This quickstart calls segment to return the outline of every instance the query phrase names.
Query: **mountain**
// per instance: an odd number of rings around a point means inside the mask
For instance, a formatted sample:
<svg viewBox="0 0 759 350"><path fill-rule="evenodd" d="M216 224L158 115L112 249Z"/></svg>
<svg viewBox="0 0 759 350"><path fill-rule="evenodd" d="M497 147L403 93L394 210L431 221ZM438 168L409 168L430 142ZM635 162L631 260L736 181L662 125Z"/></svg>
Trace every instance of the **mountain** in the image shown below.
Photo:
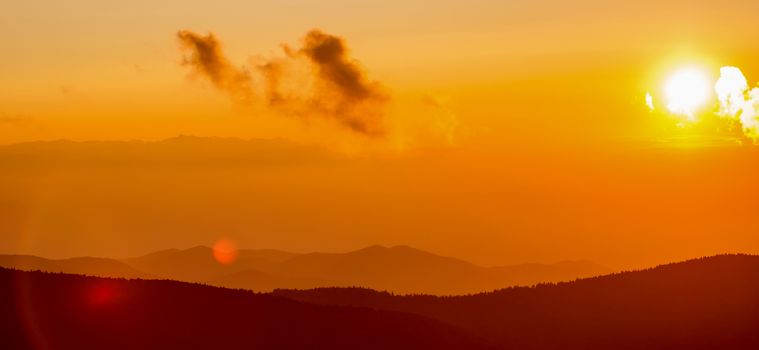
<svg viewBox="0 0 759 350"><path fill-rule="evenodd" d="M275 296L171 281L107 279L73 275L0 269L0 349L78 349L279 349L286 350L309 349L461 349L484 350L490 348L483 341L456 328L422 316L361 308L313 305Z"/></svg>
<svg viewBox="0 0 759 350"><path fill-rule="evenodd" d="M588 261L583 260L579 261L564 261L552 264L539 264L535 263L496 267L490 268L492 274L501 275L512 281L508 286L528 286L540 283L552 282L569 281L580 278L597 276L612 273L612 270L604 266ZM496 289L501 287L487 289Z"/></svg>
<svg viewBox="0 0 759 350"><path fill-rule="evenodd" d="M135 349L181 348L187 349L232 348L299 349L433 349L620 350L645 349L658 350L759 349L759 256L723 255L659 266L648 270L626 272L562 283L510 288L487 293L462 296L398 295L361 288L329 288L303 291L278 290L270 295L173 281L109 279L74 275L0 269L0 330L0 349ZM369 257L391 248L372 247L356 254Z"/></svg>
<svg viewBox="0 0 759 350"><path fill-rule="evenodd" d="M460 327L509 349L649 349L653 350L704 349L759 349L759 256L737 255L723 255L661 266L643 271L627 272L556 284L543 284L532 287L517 287L469 296L446 297L424 296L400 296L358 288L331 288L306 291L280 290L273 293L297 300L321 304L366 307L377 310L390 310L426 316Z"/></svg>
<svg viewBox="0 0 759 350"><path fill-rule="evenodd" d="M374 289L391 291L395 293L448 295L467 294L503 288L515 285L529 285L541 282L554 282L598 275L610 272L607 268L588 262L569 262L550 265L530 264L502 267L484 268L459 259L441 256L406 246L384 247L379 245L347 253L313 253L296 256L281 263L259 270L268 274L252 273L238 273L213 280L212 284L228 287L266 291L272 289L257 289L270 284L258 279L266 279L277 275L281 288L291 288L302 289L333 286L357 286Z"/></svg>
<svg viewBox="0 0 759 350"><path fill-rule="evenodd" d="M237 259L229 264L220 264L214 259L212 249L204 246L198 246L186 250L170 249L157 252L140 257L124 259L125 263L137 269L163 278L194 282L206 282L214 280L222 276L248 270L269 269L273 266L296 256L296 254L271 249L251 250L239 250Z"/></svg>
<svg viewBox="0 0 759 350"><path fill-rule="evenodd" d="M271 249L239 250L237 259L228 264L221 264L214 259L212 248L200 246L182 250L169 249L133 258L119 260L107 259L81 258L54 261L25 255L23 262L17 258L7 258L8 263L3 264L4 258L0 255L0 266L12 267L25 270L77 273L107 277L128 277L157 278L209 284L229 288L268 292L278 289L310 289L322 287L361 287L406 294L458 295L476 293L518 285L530 285L543 282L565 281L608 273L609 269L593 263L584 261L549 264L527 264L498 267L483 267L458 259L441 256L406 246L385 247L377 245L346 253L319 253L297 254Z"/></svg>
<svg viewBox="0 0 759 350"><path fill-rule="evenodd" d="M58 272L87 275L92 276L130 278L149 278L151 276L135 269L127 264L114 259L102 258L84 257L65 259L48 259L27 255L0 255L0 267L13 268L23 270L38 270L52 272Z"/></svg>

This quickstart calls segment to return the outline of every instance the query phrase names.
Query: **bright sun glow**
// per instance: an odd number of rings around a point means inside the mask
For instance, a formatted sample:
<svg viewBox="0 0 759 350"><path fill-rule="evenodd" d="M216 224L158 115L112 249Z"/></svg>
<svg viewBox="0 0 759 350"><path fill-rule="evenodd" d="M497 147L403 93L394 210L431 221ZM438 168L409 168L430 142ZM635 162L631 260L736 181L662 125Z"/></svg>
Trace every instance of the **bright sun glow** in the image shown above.
<svg viewBox="0 0 759 350"><path fill-rule="evenodd" d="M673 113L685 116L690 120L695 120L695 112L708 101L711 89L711 85L706 75L702 71L692 68L685 68L674 73L668 80L664 88L664 92L668 102L667 107Z"/></svg>

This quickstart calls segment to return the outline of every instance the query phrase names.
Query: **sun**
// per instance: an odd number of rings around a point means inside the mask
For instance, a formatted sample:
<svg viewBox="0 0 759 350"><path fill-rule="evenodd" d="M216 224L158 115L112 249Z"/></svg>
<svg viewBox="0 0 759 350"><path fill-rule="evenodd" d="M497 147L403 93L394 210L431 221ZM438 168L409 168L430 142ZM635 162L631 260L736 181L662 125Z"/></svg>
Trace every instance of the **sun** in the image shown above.
<svg viewBox="0 0 759 350"><path fill-rule="evenodd" d="M708 76L700 69L690 67L681 69L672 74L665 84L664 89L665 96L667 100L667 107L672 113L684 116L693 122L696 118L696 112L707 103L710 95L711 88Z"/></svg>

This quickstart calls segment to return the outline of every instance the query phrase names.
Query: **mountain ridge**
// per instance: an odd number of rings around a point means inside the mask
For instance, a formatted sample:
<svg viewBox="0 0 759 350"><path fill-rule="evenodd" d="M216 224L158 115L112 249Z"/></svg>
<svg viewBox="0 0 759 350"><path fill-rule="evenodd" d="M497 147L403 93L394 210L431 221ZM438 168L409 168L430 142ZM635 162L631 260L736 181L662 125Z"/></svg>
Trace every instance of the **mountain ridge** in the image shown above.
<svg viewBox="0 0 759 350"><path fill-rule="evenodd" d="M245 344L266 348L289 349L325 348L406 349L426 349L625 350L642 349L658 350L757 349L759 341L759 255L724 254L566 282L536 284L530 287L512 287L490 292L459 296L399 295L362 288L323 288L315 290L277 290L272 293L256 293L175 281L103 278L0 269L0 305L13 312L0 313L0 348L26 349L34 346L23 334L30 334L30 324L22 315L35 315L34 334L65 349L180 347L194 349L238 345L253 333Z"/></svg>
<svg viewBox="0 0 759 350"><path fill-rule="evenodd" d="M373 245L344 253L312 253L298 254L272 249L242 249L237 252L237 259L228 264L222 264L214 259L212 249L205 246L196 246L186 249L167 249L132 258L120 259L121 262L146 275L167 279L204 283L226 287L267 292L280 288L307 289L321 287L341 287L358 286L401 293L449 295L468 294L507 287L513 285L529 285L541 282L552 282L602 274L612 270L589 262L546 264L524 264L509 266L483 267L460 259L439 255L405 245L389 246ZM77 272L56 268L61 272Z"/></svg>

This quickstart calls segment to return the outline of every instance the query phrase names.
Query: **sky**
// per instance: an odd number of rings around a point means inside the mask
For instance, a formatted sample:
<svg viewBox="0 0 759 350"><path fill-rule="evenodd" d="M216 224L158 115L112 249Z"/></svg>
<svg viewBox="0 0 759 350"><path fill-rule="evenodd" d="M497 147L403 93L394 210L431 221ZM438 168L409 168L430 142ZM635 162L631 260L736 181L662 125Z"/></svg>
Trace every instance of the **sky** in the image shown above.
<svg viewBox="0 0 759 350"><path fill-rule="evenodd" d="M211 244L216 235L233 235L242 245L288 249L340 251L372 244L408 244L484 264L590 259L616 266L633 266L720 252L759 250L751 209L757 189L750 175L757 165L754 147L705 127L685 126L664 107L664 87L669 75L681 67L698 66L714 81L722 66L738 66L753 87L759 79L756 15L759 5L753 1L518 1L335 1L134 1L117 3L90 0L54 1L7 1L0 2L0 145L49 140L157 142L180 135L282 140L348 157L337 170L309 163L276 170L268 188L258 188L244 180L264 176L250 169L237 173L224 166L168 175L134 166L125 170L152 181L149 186L124 185L133 195L153 186L167 190L143 193L144 207L127 208L107 200L97 211L99 224L84 224L96 195L72 191L91 185L105 195L130 196L129 192L103 185L125 180L91 168L31 176L12 160L3 162L5 225L0 225L9 241L2 249L54 256L136 254L167 247ZM211 32L228 76L243 77L245 95L211 79L205 66L192 63L196 47L179 40L177 32L186 31L205 44ZM261 68L267 62L284 68L285 104L274 105ZM308 41L315 28L346 51L328 62L319 61ZM258 229L254 240L239 215L263 211L275 216L296 212L302 225L274 218ZM212 210L206 226L165 219L183 212ZM351 96L342 77L347 68L362 91L378 91L369 98ZM371 131L356 127L356 118L373 118ZM657 107L653 113L644 104L646 93L653 93ZM33 211L41 207L65 210L51 217ZM52 218L66 218L69 227L64 231ZM236 191L261 199L251 205ZM132 231L122 228L134 219L141 224ZM215 209L206 204L216 199L226 203ZM346 221L334 212L348 213L355 221ZM164 213L163 219L150 218L150 212ZM149 240L160 231L167 239ZM167 187L175 178L188 180Z"/></svg>

